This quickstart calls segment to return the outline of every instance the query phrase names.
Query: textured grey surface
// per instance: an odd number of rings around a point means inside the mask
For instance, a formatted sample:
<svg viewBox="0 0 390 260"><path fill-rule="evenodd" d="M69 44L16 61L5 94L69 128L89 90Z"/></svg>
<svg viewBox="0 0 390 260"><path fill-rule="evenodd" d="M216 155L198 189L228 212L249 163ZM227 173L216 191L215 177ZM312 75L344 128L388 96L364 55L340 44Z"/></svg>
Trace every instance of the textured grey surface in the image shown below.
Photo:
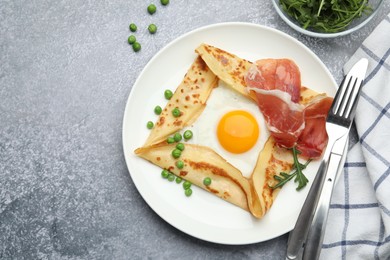
<svg viewBox="0 0 390 260"><path fill-rule="evenodd" d="M197 240L177 230L158 217L141 198L128 173L122 153L121 135L122 119L126 101L132 85L145 65L158 51L175 38L193 29L209 24L228 21L250 22L269 26L286 32L304 43L322 59L339 83L342 75L341 68L370 32L390 10L390 2L386 1L375 19L360 31L348 36L327 40L310 38L292 31L274 12L270 1L237 0L233 1L172 1L164 8L155 0L158 10L152 17L145 12L150 1L133 0L127 1L43 1L0 0L0 259L185 259L282 259L286 249L287 235L262 243L244 246L224 246ZM139 28L137 35L143 49L138 53L133 52L127 42L129 22L135 22ZM158 25L158 34L150 35L145 29L151 21Z"/></svg>

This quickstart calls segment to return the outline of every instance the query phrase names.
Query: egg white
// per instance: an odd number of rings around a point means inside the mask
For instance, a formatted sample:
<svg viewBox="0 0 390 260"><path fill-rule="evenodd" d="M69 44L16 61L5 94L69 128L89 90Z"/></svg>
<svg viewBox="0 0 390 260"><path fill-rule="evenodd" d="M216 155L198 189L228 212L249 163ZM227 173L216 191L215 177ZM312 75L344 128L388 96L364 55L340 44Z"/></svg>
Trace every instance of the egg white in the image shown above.
<svg viewBox="0 0 390 260"><path fill-rule="evenodd" d="M191 143L210 147L211 148L231 164L241 171L245 177L249 177L252 173L257 161L258 156L269 136L269 133L265 124L264 118L255 102L243 96L230 88L220 80L219 86L213 89L207 102L206 107L199 117L191 126L186 128L193 131L193 138L191 139ZM219 143L217 135L217 127L220 120L226 113L234 110L243 110L248 112L253 115L257 122L260 130L259 136L254 146L247 152L236 154L226 151Z"/></svg>

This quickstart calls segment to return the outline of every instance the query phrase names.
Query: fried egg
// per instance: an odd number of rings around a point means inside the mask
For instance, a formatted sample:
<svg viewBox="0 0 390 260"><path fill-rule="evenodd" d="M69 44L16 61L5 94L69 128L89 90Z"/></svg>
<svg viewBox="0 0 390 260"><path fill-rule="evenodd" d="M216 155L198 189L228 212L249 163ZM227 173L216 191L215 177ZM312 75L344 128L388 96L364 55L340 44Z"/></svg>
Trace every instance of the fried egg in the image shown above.
<svg viewBox="0 0 390 260"><path fill-rule="evenodd" d="M197 120L191 126L186 128L192 130L193 136L191 143L210 147L227 161L241 171L245 177L249 177L254 169L258 156L264 145L269 135L264 119L256 103L233 90L227 86L221 81L218 87L214 88L207 102L206 107Z"/></svg>
<svg viewBox="0 0 390 260"><path fill-rule="evenodd" d="M254 146L257 141L259 134L259 128L258 124L256 120L252 114L244 110L234 110L225 114L221 119L218 124L217 129L217 134L218 140L224 149L232 153L239 154L245 152L249 150Z"/></svg>

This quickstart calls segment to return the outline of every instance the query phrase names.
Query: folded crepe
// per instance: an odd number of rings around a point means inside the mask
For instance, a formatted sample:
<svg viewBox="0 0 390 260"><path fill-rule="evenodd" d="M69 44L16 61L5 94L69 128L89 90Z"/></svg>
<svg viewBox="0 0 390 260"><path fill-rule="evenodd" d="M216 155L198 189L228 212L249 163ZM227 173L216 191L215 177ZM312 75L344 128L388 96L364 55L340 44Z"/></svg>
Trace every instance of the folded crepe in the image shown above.
<svg viewBox="0 0 390 260"><path fill-rule="evenodd" d="M210 45L202 44L194 51L198 53L210 69L219 79L223 81L229 86L241 94L256 101L256 95L252 92L246 91L245 76L247 72L252 65L252 62L248 61L228 52Z"/></svg>
<svg viewBox="0 0 390 260"><path fill-rule="evenodd" d="M172 157L171 153L176 144L168 144L165 140L171 134L187 125L191 124L203 110L208 98L218 79L222 80L229 86L255 102L256 98L247 91L244 79L246 73L252 63L227 52L203 43L195 50L199 55L188 71L183 81L176 90L174 95L165 108L144 146L135 150L136 155L191 182L195 185L251 213L254 217L259 218L263 217L272 205L280 189L272 189L277 183L274 177L282 172L290 172L293 166L293 157L291 151L276 145L275 140L270 136L258 157L257 162L250 177L244 177L240 171L223 158L211 148L194 144L185 144L185 149L182 153L180 158L185 164L184 169L178 169L175 165L176 160ZM301 87L300 104L307 104L317 97L318 93L306 87ZM182 111L182 115L176 118L171 115L171 111L176 106ZM207 177L212 178L211 186L205 186L202 181ZM190 101L186 100L189 95Z"/></svg>
<svg viewBox="0 0 390 260"><path fill-rule="evenodd" d="M190 67L179 86L177 88L172 97L164 108L144 145L145 146L149 146L160 142L166 139L171 134L176 132L184 127L189 125L196 120L203 110L205 108L206 102L212 90L218 84L218 79L212 71L207 66L203 60L198 56ZM178 117L174 117L172 114L172 110L177 107L182 114Z"/></svg>
<svg viewBox="0 0 390 260"><path fill-rule="evenodd" d="M166 169L199 187L206 190L215 195L233 204L251 212L254 216L259 217L263 215L261 209L260 202L249 180L243 176L241 172L210 148L203 146L191 144L185 144L185 148L182 152L180 158L184 163L183 169L178 169L175 165L176 160L171 155L172 150L175 149L175 144L168 144L164 142L156 145L137 149L135 153L139 156L164 169ZM203 180L208 177L212 179L211 185L207 186L203 184Z"/></svg>

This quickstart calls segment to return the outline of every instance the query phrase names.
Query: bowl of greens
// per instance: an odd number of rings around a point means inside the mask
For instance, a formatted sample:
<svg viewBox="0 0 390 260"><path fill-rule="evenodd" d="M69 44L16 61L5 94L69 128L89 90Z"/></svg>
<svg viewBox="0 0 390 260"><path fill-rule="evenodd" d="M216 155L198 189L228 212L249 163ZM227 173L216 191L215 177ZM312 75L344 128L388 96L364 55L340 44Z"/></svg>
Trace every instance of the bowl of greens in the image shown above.
<svg viewBox="0 0 390 260"><path fill-rule="evenodd" d="M295 30L312 37L329 38L346 35L355 31L361 28L369 22L376 14L383 0L272 0L275 9L282 19Z"/></svg>

